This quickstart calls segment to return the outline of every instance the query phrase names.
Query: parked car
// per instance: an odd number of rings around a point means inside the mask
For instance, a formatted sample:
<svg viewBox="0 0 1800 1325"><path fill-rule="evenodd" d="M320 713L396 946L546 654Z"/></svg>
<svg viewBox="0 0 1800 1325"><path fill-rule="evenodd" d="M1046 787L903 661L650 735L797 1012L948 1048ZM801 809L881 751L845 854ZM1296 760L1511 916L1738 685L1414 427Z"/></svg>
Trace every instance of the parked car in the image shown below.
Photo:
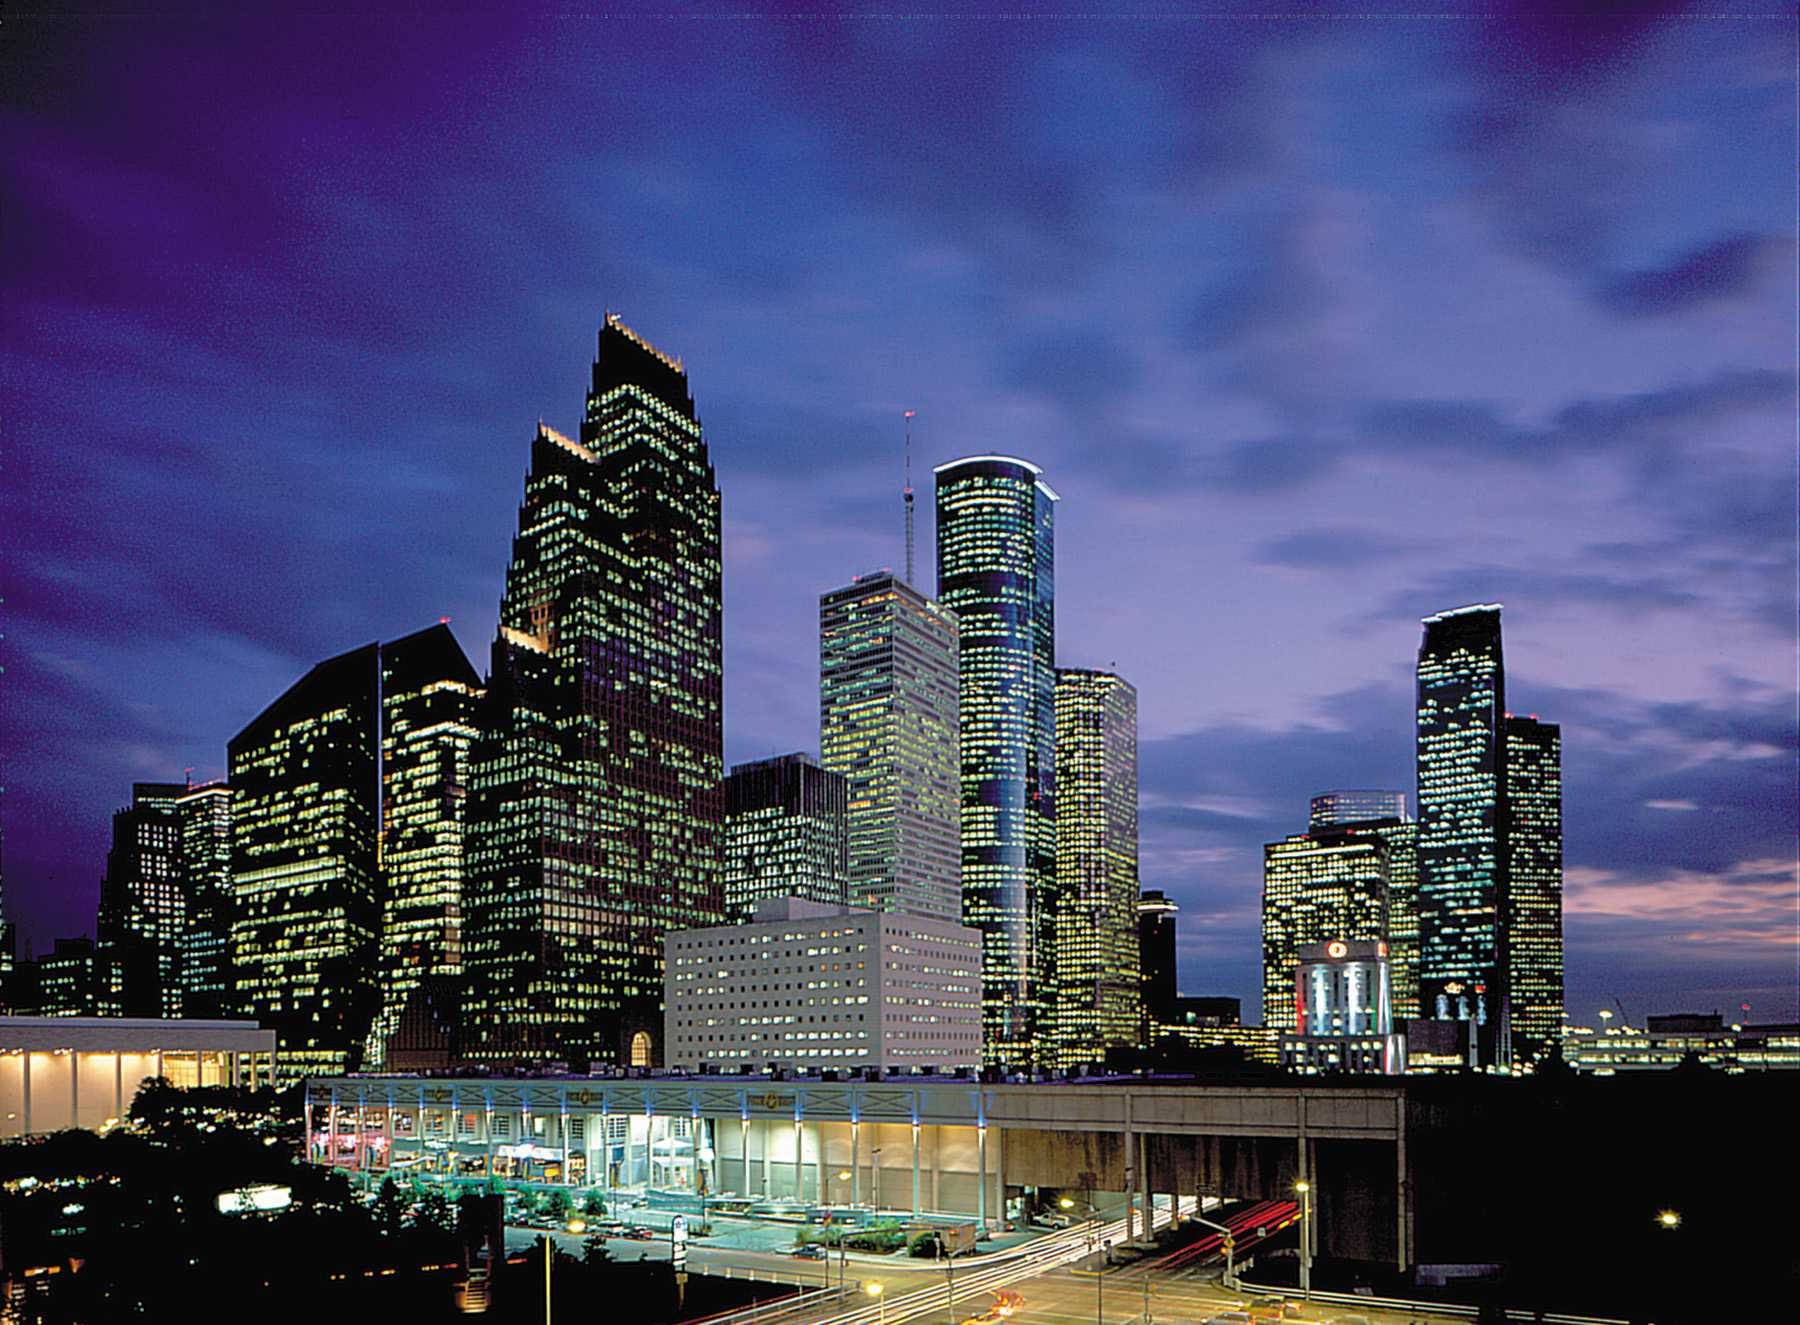
<svg viewBox="0 0 1800 1325"><path fill-rule="evenodd" d="M1246 1312L1233 1310L1219 1313L1207 1319L1203 1325L1251 1325L1251 1318Z"/></svg>
<svg viewBox="0 0 1800 1325"><path fill-rule="evenodd" d="M1334 1318L1328 1325L1372 1325L1366 1317L1359 1315L1347 1315Z"/></svg>
<svg viewBox="0 0 1800 1325"><path fill-rule="evenodd" d="M790 1253L797 1258L815 1260L825 1259L827 1254L826 1249L819 1243L808 1243L797 1247Z"/></svg>
<svg viewBox="0 0 1800 1325"><path fill-rule="evenodd" d="M655 1239L656 1235L655 1231L649 1228L641 1226L632 1226L624 1231L623 1235L626 1239L643 1241Z"/></svg>

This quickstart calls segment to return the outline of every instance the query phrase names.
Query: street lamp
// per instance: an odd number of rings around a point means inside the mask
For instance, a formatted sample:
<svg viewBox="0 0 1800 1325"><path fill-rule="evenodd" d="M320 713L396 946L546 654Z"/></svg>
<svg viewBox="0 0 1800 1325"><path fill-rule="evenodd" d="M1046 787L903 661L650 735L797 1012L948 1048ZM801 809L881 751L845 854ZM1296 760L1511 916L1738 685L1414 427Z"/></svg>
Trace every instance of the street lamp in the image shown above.
<svg viewBox="0 0 1800 1325"><path fill-rule="evenodd" d="M880 1157L882 1153L882 1147L874 1145L871 1149L871 1194L870 1205L873 1211L878 1215L880 1210Z"/></svg>
<svg viewBox="0 0 1800 1325"><path fill-rule="evenodd" d="M1679 1213L1672 1210L1663 1210L1657 1214L1657 1222L1663 1229L1672 1231L1678 1228L1682 1221Z"/></svg>
<svg viewBox="0 0 1800 1325"><path fill-rule="evenodd" d="M1311 1184L1302 1179L1294 1184L1294 1190L1299 1195L1301 1203L1300 1226L1301 1258L1301 1288L1303 1300L1310 1300L1311 1256L1311 1227L1310 1196Z"/></svg>
<svg viewBox="0 0 1800 1325"><path fill-rule="evenodd" d="M885 1323L885 1300L882 1295L884 1290L883 1284L872 1281L865 1285L865 1292L878 1300L878 1323Z"/></svg>

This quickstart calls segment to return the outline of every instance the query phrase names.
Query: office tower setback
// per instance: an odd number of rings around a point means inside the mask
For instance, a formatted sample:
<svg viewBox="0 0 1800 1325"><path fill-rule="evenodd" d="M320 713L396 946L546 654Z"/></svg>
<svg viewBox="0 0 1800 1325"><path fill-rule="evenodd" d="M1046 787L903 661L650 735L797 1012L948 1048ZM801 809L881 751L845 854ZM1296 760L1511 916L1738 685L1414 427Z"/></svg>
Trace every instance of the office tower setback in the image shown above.
<svg viewBox="0 0 1800 1325"><path fill-rule="evenodd" d="M232 836L232 792L228 783L219 781L184 787L173 803L179 820L186 917L181 943L180 982L183 1016L190 1019L220 1019L235 1016L236 986L231 953L231 930L233 909Z"/></svg>
<svg viewBox="0 0 1800 1325"><path fill-rule="evenodd" d="M847 904L846 783L842 776L824 769L802 752L734 766L726 780L723 884L728 919L747 921L760 901L791 897L831 907Z"/></svg>
<svg viewBox="0 0 1800 1325"><path fill-rule="evenodd" d="M1152 1024L1173 1018L1178 989L1176 963L1176 924L1177 904L1160 890L1146 890L1141 894L1138 905L1138 936L1141 1006L1140 1043L1149 1044Z"/></svg>
<svg viewBox="0 0 1800 1325"><path fill-rule="evenodd" d="M1334 940L1300 946L1293 990L1298 1028L1281 1036L1280 1051L1283 1066L1307 1074L1343 1072L1397 1075L1406 1070L1405 1038L1395 1033L1390 995L1389 946L1381 941L1350 942Z"/></svg>
<svg viewBox="0 0 1800 1325"><path fill-rule="evenodd" d="M1045 1038L1054 1002L1055 791L1054 786L1054 506L1058 499L1035 465L1011 457L975 455L936 468L938 600L956 614L959 626L961 809L963 920L983 934L984 1053L994 1066L1030 1066L1047 1061L1051 1047Z"/></svg>
<svg viewBox="0 0 1800 1325"><path fill-rule="evenodd" d="M316 665L228 743L229 777L233 792L232 855L234 902L231 944L239 1013L277 1032L281 1066L296 1073L341 1072L360 1066L362 1044L377 1003L375 977L380 905L377 842L379 819L378 750L379 645L371 644Z"/></svg>
<svg viewBox="0 0 1800 1325"><path fill-rule="evenodd" d="M540 425L532 446L478 736L471 752L468 869L464 903L465 1056L493 1065L539 1060L652 1064L660 1054L663 936L671 930L719 923L723 914L720 860L723 810L720 498L683 366L609 314L601 329L579 441Z"/></svg>
<svg viewBox="0 0 1800 1325"><path fill-rule="evenodd" d="M369 1037L366 1059L372 1069L387 1068L386 1045L414 988L427 976L458 977L462 970L462 906L467 766L482 689L475 672L447 624L441 623L382 646L382 854L384 905L380 947L380 1007Z"/></svg>
<svg viewBox="0 0 1800 1325"><path fill-rule="evenodd" d="M1507 904L1507 862L1504 846L1504 675L1499 604L1482 604L1426 616L1417 667L1417 775L1420 965L1421 1005L1425 1017L1474 1021L1482 1064L1510 1065L1504 916Z"/></svg>
<svg viewBox="0 0 1800 1325"><path fill-rule="evenodd" d="M960 835L958 628L955 616L886 570L862 576L820 597L820 763L847 780L849 898L857 905L960 922L962 910Z"/></svg>
<svg viewBox="0 0 1800 1325"><path fill-rule="evenodd" d="M1301 1033L1294 997L1295 973L1303 945L1333 942L1385 942L1388 920L1388 846L1381 838L1337 829L1326 829L1264 845L1263 940L1263 1024L1268 1029Z"/></svg>
<svg viewBox="0 0 1800 1325"><path fill-rule="evenodd" d="M1112 673L1082 669L1057 669L1055 696L1056 864L1054 1058L1059 1067L1103 1062L1109 1049L1129 1047L1137 1043L1142 1015L1139 970L1137 695L1132 685Z"/></svg>
<svg viewBox="0 0 1800 1325"><path fill-rule="evenodd" d="M1528 716L1505 716L1508 895L1506 918L1507 977L1515 1055L1533 1061L1561 1040L1563 1026L1562 831L1560 727Z"/></svg>
<svg viewBox="0 0 1800 1325"><path fill-rule="evenodd" d="M1409 822L1405 793L1400 791L1356 789L1330 791L1312 797L1309 828L1317 829L1350 823L1390 819Z"/></svg>
<svg viewBox="0 0 1800 1325"><path fill-rule="evenodd" d="M114 813L112 843L101 888L96 927L96 954L110 991L106 1002L124 1016L158 1018L182 1017L182 945L187 923L181 824L175 802L187 790L183 784L136 783L131 806Z"/></svg>

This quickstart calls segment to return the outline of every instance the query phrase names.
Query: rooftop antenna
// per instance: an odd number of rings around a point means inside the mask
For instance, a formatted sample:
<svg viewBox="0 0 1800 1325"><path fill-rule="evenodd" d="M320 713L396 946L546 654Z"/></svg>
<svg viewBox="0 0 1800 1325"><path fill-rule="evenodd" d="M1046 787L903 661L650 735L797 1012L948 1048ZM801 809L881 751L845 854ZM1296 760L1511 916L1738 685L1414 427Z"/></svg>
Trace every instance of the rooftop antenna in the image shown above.
<svg viewBox="0 0 1800 1325"><path fill-rule="evenodd" d="M917 411L907 409L904 413L905 427L905 484L903 490L903 497L905 517L905 579L910 586L914 583L914 551L915 545L914 522L914 492L911 480L911 425Z"/></svg>

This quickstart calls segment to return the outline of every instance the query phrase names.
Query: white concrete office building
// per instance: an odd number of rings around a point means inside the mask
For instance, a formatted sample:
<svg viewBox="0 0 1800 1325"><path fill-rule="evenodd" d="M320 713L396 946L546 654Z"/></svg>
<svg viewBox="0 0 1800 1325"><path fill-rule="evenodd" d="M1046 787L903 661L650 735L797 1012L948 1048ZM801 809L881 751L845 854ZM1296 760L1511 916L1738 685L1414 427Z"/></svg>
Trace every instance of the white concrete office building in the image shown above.
<svg viewBox="0 0 1800 1325"><path fill-rule="evenodd" d="M665 1055L668 1068L687 1071L809 1067L825 1069L977 1067L981 1062L980 933L965 926L933 918L782 899L762 902L748 924L672 932L665 937Z"/></svg>

